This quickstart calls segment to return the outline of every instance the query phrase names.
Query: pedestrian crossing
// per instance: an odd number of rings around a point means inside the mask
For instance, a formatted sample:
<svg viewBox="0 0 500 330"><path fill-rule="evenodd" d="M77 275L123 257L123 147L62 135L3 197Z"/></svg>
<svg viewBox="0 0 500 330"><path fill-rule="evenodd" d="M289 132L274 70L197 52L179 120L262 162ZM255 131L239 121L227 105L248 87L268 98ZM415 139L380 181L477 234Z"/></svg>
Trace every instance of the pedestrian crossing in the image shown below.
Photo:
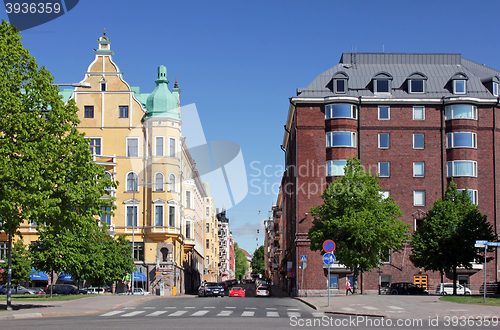
<svg viewBox="0 0 500 330"><path fill-rule="evenodd" d="M281 317L292 318L290 317L302 318L300 317L309 318L321 318L326 315L322 312L305 312L295 308L290 308L287 310L278 310L275 308L267 308L263 309L253 308L247 308L243 311L237 311L235 307L226 307L222 310L213 308L205 307L195 311L193 307L179 307L177 311L175 307L165 307L164 310L158 310L152 311L153 308L142 307L144 308L140 310L131 310L131 308L122 308L124 309L110 311L100 315L100 317L122 317L126 318L139 317L150 317L152 318L162 316L175 318L180 317L259 317L277 318Z"/></svg>

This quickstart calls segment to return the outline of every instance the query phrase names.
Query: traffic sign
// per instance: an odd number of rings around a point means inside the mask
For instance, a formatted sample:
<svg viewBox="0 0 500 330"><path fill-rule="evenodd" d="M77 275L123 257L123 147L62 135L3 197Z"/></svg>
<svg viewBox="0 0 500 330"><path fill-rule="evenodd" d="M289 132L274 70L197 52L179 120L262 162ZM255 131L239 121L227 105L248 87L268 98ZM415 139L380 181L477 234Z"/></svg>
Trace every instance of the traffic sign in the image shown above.
<svg viewBox="0 0 500 330"><path fill-rule="evenodd" d="M325 252L334 252L334 251L336 247L335 243L331 240L326 240L323 245L323 248Z"/></svg>
<svg viewBox="0 0 500 330"><path fill-rule="evenodd" d="M490 246L500 246L500 242L488 242L487 245Z"/></svg>
<svg viewBox="0 0 500 330"><path fill-rule="evenodd" d="M307 262L307 255L301 255L300 260L300 262Z"/></svg>
<svg viewBox="0 0 500 330"><path fill-rule="evenodd" d="M331 253L325 253L323 256L323 262L328 265L330 265L334 263L335 261L335 256Z"/></svg>
<svg viewBox="0 0 500 330"><path fill-rule="evenodd" d="M306 262L302 262L301 264L301 268L304 269L307 267L307 263Z"/></svg>

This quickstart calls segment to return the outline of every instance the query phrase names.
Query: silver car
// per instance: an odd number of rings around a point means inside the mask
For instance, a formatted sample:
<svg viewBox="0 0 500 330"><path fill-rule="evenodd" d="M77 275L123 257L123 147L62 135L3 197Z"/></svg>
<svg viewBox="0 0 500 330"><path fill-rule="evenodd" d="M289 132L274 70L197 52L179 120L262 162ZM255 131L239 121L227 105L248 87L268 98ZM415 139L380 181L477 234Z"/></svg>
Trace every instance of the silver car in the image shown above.
<svg viewBox="0 0 500 330"><path fill-rule="evenodd" d="M35 290L31 290L26 288L22 286L19 286L15 287L11 287L11 294L20 294L29 295L36 294ZM6 285L2 285L1 287L0 285L0 294L4 295L5 294L7 293L7 287Z"/></svg>

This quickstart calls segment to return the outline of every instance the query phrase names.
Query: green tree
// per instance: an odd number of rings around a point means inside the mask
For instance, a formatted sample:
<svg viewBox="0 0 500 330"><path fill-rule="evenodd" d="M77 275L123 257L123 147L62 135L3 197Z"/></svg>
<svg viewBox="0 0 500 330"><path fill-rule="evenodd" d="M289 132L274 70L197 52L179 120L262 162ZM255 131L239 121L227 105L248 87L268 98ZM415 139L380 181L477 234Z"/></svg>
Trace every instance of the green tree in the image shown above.
<svg viewBox="0 0 500 330"><path fill-rule="evenodd" d="M264 246L262 245L256 249L253 254L252 261L251 260L252 273L265 275L264 272L265 272L264 251Z"/></svg>
<svg viewBox="0 0 500 330"><path fill-rule="evenodd" d="M246 256L244 252L239 248L237 243L234 243L235 257L235 275L236 279L243 279L248 269L247 257Z"/></svg>
<svg viewBox="0 0 500 330"><path fill-rule="evenodd" d="M106 188L114 185L106 175L102 166L93 163L88 142L84 140L84 134L79 133L76 127L79 122L77 114L78 109L72 101L65 105L60 95L58 87L53 85L53 76L43 67L38 67L35 60L22 45L18 30L3 20L0 29L0 216L0 231L4 231L10 238L17 233L20 225L24 220L36 221L38 225L49 227L53 236L59 231L65 234L64 228L70 229L96 225L94 216L101 214L101 206L112 206L113 200L99 198L106 194ZM7 309L11 307L8 295Z"/></svg>
<svg viewBox="0 0 500 330"><path fill-rule="evenodd" d="M403 215L398 205L394 202L392 197L386 198L381 197L380 191L382 190L378 182L378 177L364 170L358 158L350 158L344 169L345 174L331 183L321 196L324 202L321 206L311 208L310 213L314 217L313 224L309 231L308 235L311 242L311 250L321 250L325 240L333 240L336 244L335 256L337 261L353 271L354 291L357 291L357 277L360 272L364 272L379 266L389 251L399 251L406 240L406 233L410 227L397 218Z"/></svg>
<svg viewBox="0 0 500 330"><path fill-rule="evenodd" d="M456 295L457 267L464 267L471 270L473 262L481 262L482 258L474 246L476 240L494 241L495 237L492 226L487 220L486 215L481 214L477 205L473 204L466 190L459 192L455 183L451 181L447 188L444 198L436 201L423 220L423 225L419 226L413 235L412 244L412 252L410 259L416 267L421 267L426 270L439 271L442 278L445 271L453 272L454 293Z"/></svg>
<svg viewBox="0 0 500 330"><path fill-rule="evenodd" d="M30 255L29 251L22 241L22 239L18 239L13 245L12 252L12 277L11 281L14 286L17 286L30 281L30 274L32 273ZM4 269L0 276L4 284L7 280L7 260L4 259L5 263L0 264L0 268Z"/></svg>

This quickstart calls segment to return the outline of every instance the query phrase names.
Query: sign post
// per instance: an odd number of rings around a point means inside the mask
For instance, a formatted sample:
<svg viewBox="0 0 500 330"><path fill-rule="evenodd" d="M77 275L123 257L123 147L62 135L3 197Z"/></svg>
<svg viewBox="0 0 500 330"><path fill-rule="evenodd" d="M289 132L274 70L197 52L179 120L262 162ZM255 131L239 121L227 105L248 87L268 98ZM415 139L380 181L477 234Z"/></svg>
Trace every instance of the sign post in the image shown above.
<svg viewBox="0 0 500 330"><path fill-rule="evenodd" d="M302 293L306 292L302 290L304 290L303 284L304 274L304 270L307 266L307 263L306 262L302 262L301 265L302 272L301 279L301 287L300 285L301 292L301 296L305 296Z"/></svg>
<svg viewBox="0 0 500 330"><path fill-rule="evenodd" d="M335 261L335 257L332 253L328 252L323 255L323 261L328 267L328 307L330 307L330 267Z"/></svg>

